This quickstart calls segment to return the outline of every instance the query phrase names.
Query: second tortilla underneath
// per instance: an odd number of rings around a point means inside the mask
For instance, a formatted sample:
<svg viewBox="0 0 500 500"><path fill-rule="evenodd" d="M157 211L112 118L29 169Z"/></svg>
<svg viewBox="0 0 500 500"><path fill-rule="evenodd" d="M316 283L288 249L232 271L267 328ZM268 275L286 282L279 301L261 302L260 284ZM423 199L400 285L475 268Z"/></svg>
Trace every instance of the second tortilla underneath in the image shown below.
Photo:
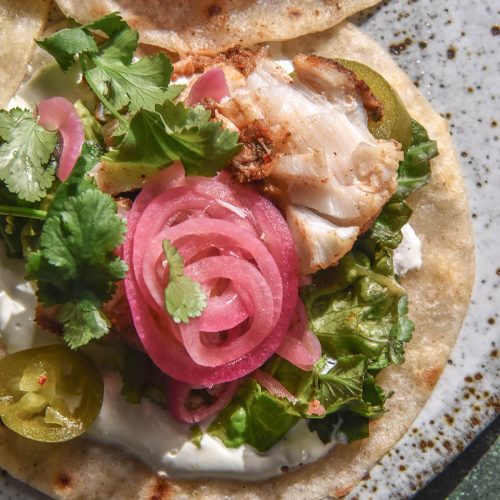
<svg viewBox="0 0 500 500"><path fill-rule="evenodd" d="M82 23L88 22L108 13L119 11L131 26L141 33L141 42L163 47L172 52L183 55L190 52L205 53L212 53L224 50L237 44L250 45L256 43L277 40L288 40L303 35L327 29L339 23L350 15L377 4L381 0L201 0L180 0L167 2L159 0L57 0L58 4L67 17L72 17Z"/></svg>
<svg viewBox="0 0 500 500"><path fill-rule="evenodd" d="M431 107L382 47L347 22L332 31L284 43L284 53L313 52L328 57L340 57L355 59L370 65L390 81L400 94L412 116L426 127L431 138L437 140L440 154L432 163L433 174L431 183L410 199L415 210L411 222L423 244L423 268L409 274L402 280L410 298L410 314L416 326L413 338L407 348L405 365L386 368L378 380L385 390L396 392L387 402L387 415L371 424L371 438L348 445L338 445L326 458L280 477L260 483L215 480L179 481L161 479L136 460L118 450L81 439L54 445L47 445L26 440L4 428L0 428L0 466L16 477L57 498L140 498L218 499L224 496L242 499L286 498L290 499L321 498L329 493L337 497L347 494L383 455L392 448L409 427L425 404L445 365L462 323L467 307L473 282L474 259L472 233L462 175L455 155L446 123Z"/></svg>
<svg viewBox="0 0 500 500"><path fill-rule="evenodd" d="M50 0L0 0L0 109L6 104L24 77L34 44L34 39L38 37L46 22L51 4Z"/></svg>

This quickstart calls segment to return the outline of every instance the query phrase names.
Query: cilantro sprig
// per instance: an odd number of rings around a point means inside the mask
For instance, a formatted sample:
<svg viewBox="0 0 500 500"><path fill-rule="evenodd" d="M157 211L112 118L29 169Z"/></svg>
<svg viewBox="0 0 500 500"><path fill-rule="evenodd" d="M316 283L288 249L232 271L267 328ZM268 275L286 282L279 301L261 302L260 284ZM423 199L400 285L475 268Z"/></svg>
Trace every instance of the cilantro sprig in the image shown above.
<svg viewBox="0 0 500 500"><path fill-rule="evenodd" d="M211 113L202 107L188 108L182 103L174 104L174 100L185 86L169 84L173 67L169 59L163 54L144 57L134 62L133 56L138 44L138 33L130 28L118 13L112 13L92 23L81 25L76 23L73 27L61 30L37 43L52 55L65 72L77 61L80 65L86 82L110 114L118 120L119 126L113 135L119 142L116 149L108 152L104 158L110 168L119 168L123 165L138 165L157 168L165 167L178 160L183 162L187 175L213 175L229 161L242 147L237 143L239 134L223 129L221 122L211 120ZM98 32L105 34L108 38L103 41Z"/></svg>
<svg viewBox="0 0 500 500"><path fill-rule="evenodd" d="M167 101L163 106L157 106L157 111L142 110L133 117L130 127L123 141L116 150L111 151L104 156L105 162L113 164L128 164L155 167L165 166L177 160L182 160L187 175L213 175L221 168L240 150L241 146L237 143L238 135L222 128L221 122L214 122L210 120L211 112L200 106L193 108L187 108L181 103L175 104L171 101Z"/></svg>
<svg viewBox="0 0 500 500"><path fill-rule="evenodd" d="M10 192L15 194L22 200L30 202L38 201L44 197L54 180L54 165L50 160L58 139L57 132L47 130L37 123L30 110L15 108L10 111L0 110L0 178Z"/></svg>
<svg viewBox="0 0 500 500"><path fill-rule="evenodd" d="M182 91L183 86L169 85L172 68L170 60L163 54L140 58L137 62L133 62L133 56L138 44L138 33L130 28L118 13L112 13L94 22L82 26L76 23L74 27L64 29L36 43L54 57L63 71L67 71L76 60L77 56L87 83L106 108L120 123L124 127L128 127L128 121L119 111L124 110L134 113L141 109L153 110L155 106L175 97ZM97 31L104 33L109 38L104 42L98 43Z"/></svg>
<svg viewBox="0 0 500 500"><path fill-rule="evenodd" d="M100 191L85 175L96 163L100 155L100 149L86 142L81 156L67 181L61 184L56 191L42 230L39 249L28 257L26 269L28 279L37 280L39 301L45 306L61 305L56 319L63 324L65 340L70 347L77 348L106 334L109 329L109 323L101 309L103 303L110 299L114 291L116 281L125 278L126 266L114 253L117 246L122 242L126 226L117 214L115 202L112 197Z"/></svg>
<svg viewBox="0 0 500 500"><path fill-rule="evenodd" d="M165 290L165 307L176 323L188 323L190 318L195 318L200 316L207 305L207 298L200 284L184 274L184 265L183 258L169 240L163 240L163 249L169 268L169 277L168 284Z"/></svg>

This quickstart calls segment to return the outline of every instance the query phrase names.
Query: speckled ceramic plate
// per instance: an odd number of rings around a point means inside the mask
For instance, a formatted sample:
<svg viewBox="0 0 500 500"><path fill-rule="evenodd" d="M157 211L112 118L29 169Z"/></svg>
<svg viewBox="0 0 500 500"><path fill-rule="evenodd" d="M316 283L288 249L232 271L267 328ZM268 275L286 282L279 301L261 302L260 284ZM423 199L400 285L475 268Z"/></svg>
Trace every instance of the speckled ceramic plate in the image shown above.
<svg viewBox="0 0 500 500"><path fill-rule="evenodd" d="M392 0L359 17L356 22L382 44L411 76L422 92L442 115L449 119L454 140L465 174L475 228L477 272L472 302L461 334L447 367L430 399L408 433L381 461L348 498L381 499L408 498L439 472L494 418L497 409L500 380L500 365L498 361L500 285L500 204L494 201L500 194L500 171L498 164L500 124L500 12L497 0L468 1L426 0ZM40 499L45 497L4 475L0 484L0 498Z"/></svg>
<svg viewBox="0 0 500 500"><path fill-rule="evenodd" d="M444 372L431 397L410 430L370 473L369 477L352 492L349 498L379 499L407 498L420 489L452 460L494 417L498 410L500 378L500 364L498 360L500 286L500 204L494 201L500 193L500 172L498 165L500 122L500 12L497 0L472 1L398 0L384 3L381 7L361 16L357 23L380 42L393 56L438 111L449 120L454 142L466 179L476 239L476 280L471 304L462 331Z"/></svg>

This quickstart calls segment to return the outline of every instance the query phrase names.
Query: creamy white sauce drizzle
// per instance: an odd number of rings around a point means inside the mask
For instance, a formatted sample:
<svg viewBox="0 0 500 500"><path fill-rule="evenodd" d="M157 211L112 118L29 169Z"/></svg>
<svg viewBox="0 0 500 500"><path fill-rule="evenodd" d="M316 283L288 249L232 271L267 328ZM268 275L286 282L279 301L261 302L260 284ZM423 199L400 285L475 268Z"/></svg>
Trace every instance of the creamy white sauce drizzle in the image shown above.
<svg viewBox="0 0 500 500"><path fill-rule="evenodd" d="M24 272L24 262L7 258L2 244L0 244L0 340L3 348L9 353L15 352L33 347L54 343L53 336L38 329L34 321L34 316L36 300L32 286L23 280Z"/></svg>
<svg viewBox="0 0 500 500"><path fill-rule="evenodd" d="M118 445L139 458L153 469L170 477L185 478L216 477L262 480L282 473L281 467L285 465L291 468L320 459L335 445L336 440L325 446L316 435L310 432L305 421L299 423L275 446L265 454L261 454L247 444L233 449L225 447L218 439L205 434L202 439L199 448L191 441L189 427L174 420L162 409L148 400L142 401L140 405L131 405L124 401L120 394L121 380L117 374L108 374L104 377L105 383L105 395L102 410L87 435L97 441Z"/></svg>
<svg viewBox="0 0 500 500"><path fill-rule="evenodd" d="M412 270L420 269L422 265L422 257L421 242L410 224L406 223L401 230L403 237L401 244L394 250L393 258L395 273L402 276Z"/></svg>

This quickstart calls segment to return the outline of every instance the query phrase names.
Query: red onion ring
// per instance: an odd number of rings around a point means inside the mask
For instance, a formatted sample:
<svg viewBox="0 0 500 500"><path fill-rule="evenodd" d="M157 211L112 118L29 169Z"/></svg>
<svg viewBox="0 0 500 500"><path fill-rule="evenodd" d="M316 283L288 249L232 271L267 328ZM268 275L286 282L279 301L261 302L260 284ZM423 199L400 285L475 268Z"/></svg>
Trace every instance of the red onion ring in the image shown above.
<svg viewBox="0 0 500 500"><path fill-rule="evenodd" d="M230 94L223 70L220 68L216 67L206 71L196 80L190 90L189 94L184 102L188 106L194 106L206 98L210 98L218 102Z"/></svg>
<svg viewBox="0 0 500 500"><path fill-rule="evenodd" d="M217 396L215 402L208 406L202 406L196 409L191 410L186 407L186 403L193 388L191 385L171 379L169 379L168 392L169 409L173 417L179 421L184 423L195 424L205 420L217 413L225 407L233 397L239 385L239 381L235 381L225 384L221 391Z"/></svg>
<svg viewBox="0 0 500 500"><path fill-rule="evenodd" d="M273 377L267 373L261 370L257 370L252 374L256 381L272 395L279 398L286 399L293 403L297 402L297 398L291 393L279 382Z"/></svg>
<svg viewBox="0 0 500 500"><path fill-rule="evenodd" d="M311 370L316 362L320 359L322 352L321 344L315 334L309 329L307 316L303 302L299 298L297 305L294 318L291 326L277 352L277 354L291 363L306 371Z"/></svg>
<svg viewBox="0 0 500 500"><path fill-rule="evenodd" d="M123 249L124 258L129 266L125 287L136 329L145 349L151 358L165 373L178 380L194 385L208 387L240 378L258 368L276 351L288 331L298 297L297 260L294 243L287 225L279 211L266 199L249 188L232 183L224 174L216 179L192 177L185 179L179 165L174 165L151 178L135 201L128 218L128 233ZM208 298L208 307L199 318L191 319L187 325L176 325L162 307L162 295L169 275L163 264L161 242L168 238L185 259L185 272L201 282L206 292L216 294Z"/></svg>
<svg viewBox="0 0 500 500"><path fill-rule="evenodd" d="M43 101L37 107L39 118L38 123L48 129L53 129L57 128L62 138L62 151L59 160L57 175L61 181L65 181L69 176L77 160L80 155L84 140L84 129L76 110L72 103L63 97L54 97Z"/></svg>

